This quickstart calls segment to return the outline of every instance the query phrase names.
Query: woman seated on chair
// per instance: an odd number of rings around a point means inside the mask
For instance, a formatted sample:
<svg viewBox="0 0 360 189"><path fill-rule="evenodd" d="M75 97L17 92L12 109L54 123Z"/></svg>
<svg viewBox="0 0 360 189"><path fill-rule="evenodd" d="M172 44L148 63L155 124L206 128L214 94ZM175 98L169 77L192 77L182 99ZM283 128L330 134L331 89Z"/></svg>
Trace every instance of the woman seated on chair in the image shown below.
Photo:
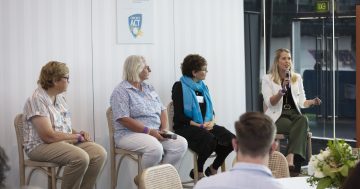
<svg viewBox="0 0 360 189"><path fill-rule="evenodd" d="M301 114L300 108L306 108L315 105L320 105L321 101L318 97L310 100L306 99L301 76L294 72L292 64L290 51L287 49L277 49L274 61L269 71L269 74L265 75L262 80L262 93L264 97L264 113L272 118L277 127L277 132L281 134L285 134L289 135L289 139L286 159L288 161L290 172L295 175L300 172L301 162L305 160L308 128L308 122L306 117Z"/></svg>
<svg viewBox="0 0 360 189"><path fill-rule="evenodd" d="M149 78L150 69L143 56L133 55L126 58L123 68L123 81L116 86L111 96L110 102L113 113L114 125L115 129L114 136L116 147L124 149L143 153L141 162L144 169L161 163L167 163L178 166L187 149L187 142L183 137L179 136L175 139L166 139L161 135L167 131L167 113L166 109L161 102L159 96L151 85L143 82Z"/></svg>
<svg viewBox="0 0 360 189"><path fill-rule="evenodd" d="M218 169L222 164L226 158L233 150L231 140L236 136L223 127L216 125L214 115L212 100L208 89L203 80L205 79L207 71L207 62L202 56L195 54L191 54L185 57L181 66L183 76L173 85L172 92L172 98L174 106L174 129L176 133L186 138L189 144L189 148L198 154L197 162L198 166L199 178L203 177L203 167L205 162L212 153L216 152L217 156L211 165L205 170L205 174L208 176L216 174ZM194 179L194 173L192 169L189 176Z"/></svg>
<svg viewBox="0 0 360 189"><path fill-rule="evenodd" d="M51 61L42 67L38 82L39 86L27 100L24 109L24 149L30 159L36 161L50 162L65 166L63 173L62 188L67 189L71 188L74 189L82 188L86 189L94 187L97 179L101 172L106 161L107 153L103 147L91 141L89 133L82 131L78 132L72 128L71 121L71 117L64 93L67 89L69 82L69 69L65 63L55 61Z"/></svg>

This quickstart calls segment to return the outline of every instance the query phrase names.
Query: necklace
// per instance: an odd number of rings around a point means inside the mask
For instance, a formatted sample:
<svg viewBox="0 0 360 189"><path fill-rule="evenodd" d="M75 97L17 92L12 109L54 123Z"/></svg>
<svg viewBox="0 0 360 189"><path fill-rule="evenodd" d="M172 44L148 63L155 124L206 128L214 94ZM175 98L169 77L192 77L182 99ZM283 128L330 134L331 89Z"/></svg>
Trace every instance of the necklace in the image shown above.
<svg viewBox="0 0 360 189"><path fill-rule="evenodd" d="M289 92L287 91L291 90L289 88L286 92L285 96L284 94L285 102L285 103L283 107L286 111L287 110L291 109L291 105L289 104L288 103L288 96Z"/></svg>

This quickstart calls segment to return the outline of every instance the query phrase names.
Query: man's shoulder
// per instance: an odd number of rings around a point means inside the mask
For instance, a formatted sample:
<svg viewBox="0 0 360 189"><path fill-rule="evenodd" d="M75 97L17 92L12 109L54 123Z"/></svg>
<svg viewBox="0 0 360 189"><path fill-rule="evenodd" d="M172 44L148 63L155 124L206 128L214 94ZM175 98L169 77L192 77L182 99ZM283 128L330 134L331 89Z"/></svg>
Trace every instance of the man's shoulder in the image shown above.
<svg viewBox="0 0 360 189"><path fill-rule="evenodd" d="M229 171L212 176L208 177L202 179L196 184L195 189L213 189L217 188L220 189L230 189L241 188L248 189L252 188L267 189L283 189L283 186L278 182L271 176L266 176L263 174L255 174L251 171L241 170L243 171ZM252 181L257 180L257 183Z"/></svg>

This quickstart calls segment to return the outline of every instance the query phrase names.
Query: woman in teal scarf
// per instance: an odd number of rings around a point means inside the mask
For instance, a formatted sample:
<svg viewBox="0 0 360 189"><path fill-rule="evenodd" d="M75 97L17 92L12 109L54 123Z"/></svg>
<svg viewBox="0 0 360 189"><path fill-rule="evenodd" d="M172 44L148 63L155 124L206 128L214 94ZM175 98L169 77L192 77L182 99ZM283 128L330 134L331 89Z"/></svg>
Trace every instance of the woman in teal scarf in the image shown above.
<svg viewBox="0 0 360 189"><path fill-rule="evenodd" d="M172 89L172 98L174 106L174 129L176 133L187 139L189 148L198 154L198 159L197 159L199 175L200 178L204 176L203 167L206 160L213 152L216 152L217 156L213 162L205 171L205 175L209 176L217 173L217 171L228 155L233 150L231 141L235 136L225 128L215 124L214 116L213 105L209 91L203 80L205 79L207 71L207 63L205 59L199 55L193 54L189 54L184 60L181 67L183 76L174 85ZM193 169L190 172L190 177L194 178Z"/></svg>

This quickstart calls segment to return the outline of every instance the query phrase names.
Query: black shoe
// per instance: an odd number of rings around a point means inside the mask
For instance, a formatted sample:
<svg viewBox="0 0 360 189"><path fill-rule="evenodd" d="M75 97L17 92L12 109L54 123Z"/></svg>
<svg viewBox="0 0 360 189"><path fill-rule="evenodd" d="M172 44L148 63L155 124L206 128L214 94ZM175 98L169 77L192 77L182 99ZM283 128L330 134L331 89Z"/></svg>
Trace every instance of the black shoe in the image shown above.
<svg viewBox="0 0 360 189"><path fill-rule="evenodd" d="M210 167L207 167L206 171L205 169L205 175L208 177L212 175L213 175L211 171Z"/></svg>
<svg viewBox="0 0 360 189"><path fill-rule="evenodd" d="M287 166L289 167L289 172L295 172L295 167L296 166L292 165Z"/></svg>
<svg viewBox="0 0 360 189"><path fill-rule="evenodd" d="M192 169L189 174L189 175L193 180L194 178L194 170ZM202 174L199 174L199 176L198 180L199 180L204 177Z"/></svg>
<svg viewBox="0 0 360 189"><path fill-rule="evenodd" d="M294 165L290 165L289 168L290 177L297 177L300 173L301 172L297 171L295 166Z"/></svg>
<svg viewBox="0 0 360 189"><path fill-rule="evenodd" d="M194 179L194 170L192 169L189 174L190 178Z"/></svg>
<svg viewBox="0 0 360 189"><path fill-rule="evenodd" d="M290 177L298 177L300 173L301 172L291 171L290 172Z"/></svg>

